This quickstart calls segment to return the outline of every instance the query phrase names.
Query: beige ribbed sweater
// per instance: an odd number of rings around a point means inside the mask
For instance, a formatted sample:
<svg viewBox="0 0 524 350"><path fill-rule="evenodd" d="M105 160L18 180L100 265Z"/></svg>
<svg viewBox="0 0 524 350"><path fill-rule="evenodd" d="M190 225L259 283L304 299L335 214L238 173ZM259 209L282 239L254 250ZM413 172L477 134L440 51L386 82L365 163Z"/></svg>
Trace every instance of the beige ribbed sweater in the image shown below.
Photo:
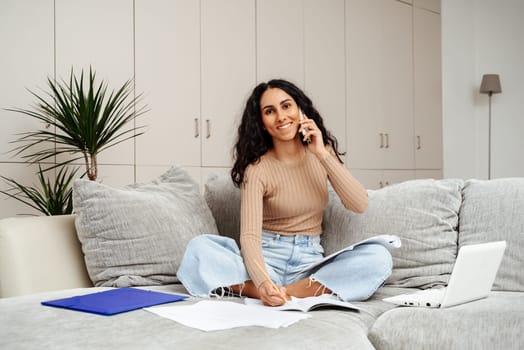
<svg viewBox="0 0 524 350"><path fill-rule="evenodd" d="M267 154L263 155L258 163L249 165L246 170L242 187L241 212L241 245L245 266L252 280L257 287L266 280L265 271L261 271L257 266L265 266L262 253L261 236L262 230L273 233L288 235L302 234L315 236L321 234L323 211L328 201L327 180L329 179L334 189L347 209L358 212L364 211L367 206L367 191L332 154L320 160L310 151L306 151L304 158L299 162L292 165L286 164Z"/></svg>

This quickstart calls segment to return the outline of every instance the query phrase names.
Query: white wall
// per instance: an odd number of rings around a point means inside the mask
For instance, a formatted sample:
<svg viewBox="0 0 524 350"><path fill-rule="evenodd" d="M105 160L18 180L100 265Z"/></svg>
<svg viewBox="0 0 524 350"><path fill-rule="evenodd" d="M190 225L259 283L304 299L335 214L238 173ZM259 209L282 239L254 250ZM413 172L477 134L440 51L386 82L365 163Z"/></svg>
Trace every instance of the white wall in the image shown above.
<svg viewBox="0 0 524 350"><path fill-rule="evenodd" d="M501 76L502 94L492 95L492 178L524 176L524 157L520 154L524 148L524 23L522 19L524 12L524 0L442 0L441 12L442 16L443 88L443 132L444 154L444 177L475 178L488 178L488 96L478 92L482 75L488 73L495 73Z"/></svg>

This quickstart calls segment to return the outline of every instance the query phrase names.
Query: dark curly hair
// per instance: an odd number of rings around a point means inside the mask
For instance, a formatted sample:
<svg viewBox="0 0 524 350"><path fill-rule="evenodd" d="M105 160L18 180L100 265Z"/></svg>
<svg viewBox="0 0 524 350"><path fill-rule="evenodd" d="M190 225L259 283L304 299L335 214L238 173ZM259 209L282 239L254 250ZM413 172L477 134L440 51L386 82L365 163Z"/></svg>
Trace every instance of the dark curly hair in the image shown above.
<svg viewBox="0 0 524 350"><path fill-rule="evenodd" d="M342 163L340 156L344 154L338 151L338 142L335 136L330 133L325 127L321 116L314 106L310 98L306 96L304 92L291 82L280 79L273 79L266 83L264 82L256 86L247 101L238 130L237 140L233 150L234 156L234 163L231 172L231 177L235 185L239 188L243 181L245 170L249 165L258 161L260 157L273 147L273 143L272 138L266 130L264 130L260 107L260 100L264 92L271 88L278 88L284 91L293 98L298 106L308 118L313 119L320 130L323 138L324 144L332 147L339 161Z"/></svg>

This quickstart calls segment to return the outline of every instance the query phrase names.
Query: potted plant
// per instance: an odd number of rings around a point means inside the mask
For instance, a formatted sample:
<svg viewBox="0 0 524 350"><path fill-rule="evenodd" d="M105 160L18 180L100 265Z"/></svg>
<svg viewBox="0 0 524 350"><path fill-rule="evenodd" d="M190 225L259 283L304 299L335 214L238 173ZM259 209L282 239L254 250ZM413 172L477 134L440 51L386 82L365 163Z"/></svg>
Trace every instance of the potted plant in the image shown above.
<svg viewBox="0 0 524 350"><path fill-rule="evenodd" d="M33 109L12 108L7 110L25 115L43 122L40 129L21 134L13 143L19 144L11 151L30 162L39 164L39 176L40 189L23 185L10 178L1 177L11 188L1 192L49 215L49 211L40 209L44 207L42 201L52 201L60 198L64 201L62 208L69 210L68 202L71 194L68 190L77 171L64 169L68 164L80 160L84 163L86 176L91 180L96 180L98 176L98 155L105 150L122 142L142 134L142 126L135 126L135 119L146 112L146 106L139 106L142 95L134 95L133 80L128 80L118 89L108 92L105 81L96 82L96 74L90 67L88 76L84 81L84 70L77 77L72 70L68 81L58 82L48 77L49 91L43 96L30 92L36 99L36 104ZM44 173L54 168L59 168L54 185L45 179ZM47 161L53 163L44 169L40 168L40 164ZM60 206L56 204L47 203L53 207Z"/></svg>
<svg viewBox="0 0 524 350"><path fill-rule="evenodd" d="M78 168L71 171L65 167L61 168L57 173L53 184L45 175L43 171L39 165L39 170L37 174L38 178L38 186L27 186L22 184L11 178L0 176L10 187L7 191L0 190L0 192L27 205L32 208L46 215L60 215L71 214L73 210L72 193L72 189L71 184L74 179L77 172Z"/></svg>

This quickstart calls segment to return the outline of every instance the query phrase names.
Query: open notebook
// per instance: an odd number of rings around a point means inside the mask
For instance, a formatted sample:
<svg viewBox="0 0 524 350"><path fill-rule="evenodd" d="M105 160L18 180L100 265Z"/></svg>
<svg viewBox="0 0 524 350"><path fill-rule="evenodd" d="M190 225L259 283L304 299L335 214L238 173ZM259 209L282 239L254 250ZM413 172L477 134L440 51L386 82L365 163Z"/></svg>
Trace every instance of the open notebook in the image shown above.
<svg viewBox="0 0 524 350"><path fill-rule="evenodd" d="M293 297L283 305L270 307L264 305L260 299L246 298L244 300L245 305L264 307L272 310L285 311L298 311L307 312L319 309L331 308L336 309L345 309L358 311L361 309L353 304L339 300L336 296L325 294L324 295L301 298Z"/></svg>
<svg viewBox="0 0 524 350"><path fill-rule="evenodd" d="M421 291L410 294L404 294L382 299L385 301L404 306L418 306L436 308L443 308L460 304L487 297L490 292L503 256L506 245L505 241L486 243L464 246L460 249L447 287L443 288L435 288Z"/></svg>

